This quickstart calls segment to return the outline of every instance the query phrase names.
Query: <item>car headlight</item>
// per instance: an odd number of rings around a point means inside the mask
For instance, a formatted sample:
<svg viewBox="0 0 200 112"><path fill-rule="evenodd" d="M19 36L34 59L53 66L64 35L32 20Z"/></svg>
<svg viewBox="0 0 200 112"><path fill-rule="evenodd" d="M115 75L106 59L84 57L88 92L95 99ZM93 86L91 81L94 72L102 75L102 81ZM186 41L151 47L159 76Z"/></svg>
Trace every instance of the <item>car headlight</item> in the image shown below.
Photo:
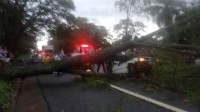
<svg viewBox="0 0 200 112"><path fill-rule="evenodd" d="M140 61L142 62L146 60L143 58L139 58L139 62Z"/></svg>
<svg viewBox="0 0 200 112"><path fill-rule="evenodd" d="M89 69L87 69L86 72L93 72Z"/></svg>

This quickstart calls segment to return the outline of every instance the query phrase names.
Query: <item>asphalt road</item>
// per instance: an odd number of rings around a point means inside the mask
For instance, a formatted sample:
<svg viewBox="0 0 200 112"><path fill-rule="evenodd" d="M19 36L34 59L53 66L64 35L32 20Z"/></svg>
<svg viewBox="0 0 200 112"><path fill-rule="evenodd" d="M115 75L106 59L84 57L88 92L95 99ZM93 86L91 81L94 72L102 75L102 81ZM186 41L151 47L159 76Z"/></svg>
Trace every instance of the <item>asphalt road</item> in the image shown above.
<svg viewBox="0 0 200 112"><path fill-rule="evenodd" d="M103 90L98 90L88 89L86 90L82 88L82 83L84 82L79 81L78 82L74 76L74 75L67 74L59 77L57 77L53 75L39 76L37 78L38 80L44 96L48 105L50 112L171 112L168 110L160 107L151 103L149 103L137 98L126 94L116 90L108 88L109 89Z"/></svg>

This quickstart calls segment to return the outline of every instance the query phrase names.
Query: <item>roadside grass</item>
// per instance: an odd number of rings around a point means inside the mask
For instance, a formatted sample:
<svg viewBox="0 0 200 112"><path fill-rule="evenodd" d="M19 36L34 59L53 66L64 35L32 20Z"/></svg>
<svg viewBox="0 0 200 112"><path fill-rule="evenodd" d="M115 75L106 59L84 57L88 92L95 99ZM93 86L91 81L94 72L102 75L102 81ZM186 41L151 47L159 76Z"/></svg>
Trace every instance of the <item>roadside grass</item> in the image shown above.
<svg viewBox="0 0 200 112"><path fill-rule="evenodd" d="M17 92L16 92L18 88L17 89L18 81L17 79L13 80L11 80L6 78L3 80L4 79L0 79L0 112L3 112L7 110L12 106L12 102L13 98L17 95ZM15 59L13 60L12 61L12 66L14 67L20 65L20 63L19 59ZM27 55L20 55L19 58L22 59L26 59L30 57L30 54L25 54Z"/></svg>
<svg viewBox="0 0 200 112"><path fill-rule="evenodd" d="M15 98L15 94L16 95L14 91L15 91L17 81L15 80L9 81L1 80L0 78L0 111L2 112L8 109L11 105L11 101L14 96Z"/></svg>
<svg viewBox="0 0 200 112"><path fill-rule="evenodd" d="M171 90L185 95L191 100L200 104L200 88L199 90L200 84L200 66L198 65L185 65L181 64L183 65L164 65L154 66L152 71L152 75L149 80L152 83L157 85L162 88L166 88Z"/></svg>

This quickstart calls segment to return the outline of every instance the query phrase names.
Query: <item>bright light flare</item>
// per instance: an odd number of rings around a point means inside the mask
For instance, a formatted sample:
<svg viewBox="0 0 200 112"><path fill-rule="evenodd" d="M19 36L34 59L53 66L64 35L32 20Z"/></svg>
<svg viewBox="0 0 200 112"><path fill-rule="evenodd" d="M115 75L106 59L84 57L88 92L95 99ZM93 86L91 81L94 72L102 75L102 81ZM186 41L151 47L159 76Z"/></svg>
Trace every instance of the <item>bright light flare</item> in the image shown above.
<svg viewBox="0 0 200 112"><path fill-rule="evenodd" d="M144 58L140 58L138 59L142 62L146 60Z"/></svg>
<svg viewBox="0 0 200 112"><path fill-rule="evenodd" d="M45 53L46 52L41 52L43 51L39 52L39 54L44 55Z"/></svg>
<svg viewBox="0 0 200 112"><path fill-rule="evenodd" d="M90 47L88 45L84 44L82 45L80 46L82 47Z"/></svg>
<svg viewBox="0 0 200 112"><path fill-rule="evenodd" d="M93 72L89 69L87 69L86 72Z"/></svg>

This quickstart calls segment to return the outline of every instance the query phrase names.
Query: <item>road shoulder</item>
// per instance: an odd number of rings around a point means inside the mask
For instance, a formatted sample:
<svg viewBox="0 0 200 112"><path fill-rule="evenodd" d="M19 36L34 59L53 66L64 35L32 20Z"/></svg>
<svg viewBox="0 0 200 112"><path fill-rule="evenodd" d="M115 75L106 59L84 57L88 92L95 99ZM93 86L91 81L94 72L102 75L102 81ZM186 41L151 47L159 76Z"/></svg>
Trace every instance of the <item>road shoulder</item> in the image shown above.
<svg viewBox="0 0 200 112"><path fill-rule="evenodd" d="M48 112L48 109L47 104L43 96L42 92L40 88L37 80L36 77L27 77L29 78L25 78L21 80L21 87L18 94L16 103L14 111L17 112Z"/></svg>

